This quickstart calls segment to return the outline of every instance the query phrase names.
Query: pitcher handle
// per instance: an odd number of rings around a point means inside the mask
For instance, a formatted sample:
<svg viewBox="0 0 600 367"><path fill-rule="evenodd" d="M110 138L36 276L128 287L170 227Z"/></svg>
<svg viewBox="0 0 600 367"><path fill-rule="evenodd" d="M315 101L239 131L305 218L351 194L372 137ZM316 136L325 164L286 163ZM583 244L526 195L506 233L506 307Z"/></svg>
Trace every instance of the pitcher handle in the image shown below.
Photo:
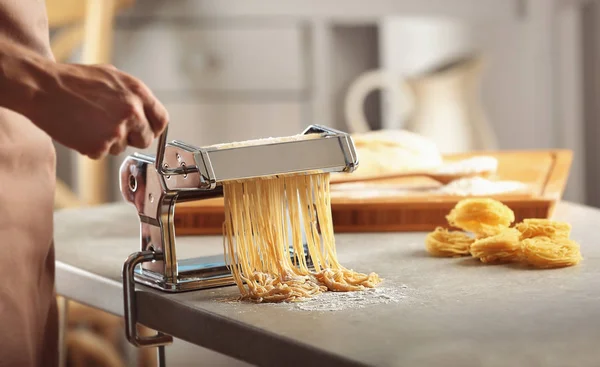
<svg viewBox="0 0 600 367"><path fill-rule="evenodd" d="M354 80L350 86L346 95L345 102L345 116L347 125L350 133L363 133L371 130L364 112L364 103L368 94L377 89L384 89L390 92L391 102L387 105L390 110L390 115L404 121L413 110L415 98L411 89L408 84L404 81L395 73L382 70L372 70L364 73Z"/></svg>

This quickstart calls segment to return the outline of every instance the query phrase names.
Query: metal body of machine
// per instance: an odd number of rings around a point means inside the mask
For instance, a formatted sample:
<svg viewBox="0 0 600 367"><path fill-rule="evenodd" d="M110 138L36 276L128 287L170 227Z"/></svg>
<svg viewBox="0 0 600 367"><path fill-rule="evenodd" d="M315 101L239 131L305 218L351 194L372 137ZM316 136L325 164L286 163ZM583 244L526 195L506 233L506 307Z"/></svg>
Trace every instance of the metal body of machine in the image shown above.
<svg viewBox="0 0 600 367"><path fill-rule="evenodd" d="M120 167L120 186L123 197L136 207L140 221L141 250L129 256L123 267L123 276L126 328L128 340L136 346L163 346L172 340L170 336L161 334L146 338L139 337L136 330L135 283L139 283L168 292L180 292L235 284L233 278L224 261L208 258L177 259L174 220L176 202L199 200L223 195L221 183L228 181L289 174L328 172L351 172L357 168L358 160L354 145L348 134L318 125L311 125L300 134L288 137L260 139L236 143L214 145L202 148L175 141L168 143L166 130L160 137L156 157L135 153L127 157Z"/></svg>

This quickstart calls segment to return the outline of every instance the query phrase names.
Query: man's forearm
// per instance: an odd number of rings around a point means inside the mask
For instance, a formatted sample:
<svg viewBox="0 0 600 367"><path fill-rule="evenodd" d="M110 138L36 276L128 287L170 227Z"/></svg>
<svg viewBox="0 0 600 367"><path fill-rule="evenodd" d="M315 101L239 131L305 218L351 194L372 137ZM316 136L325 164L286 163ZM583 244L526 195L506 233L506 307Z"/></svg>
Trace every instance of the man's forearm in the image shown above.
<svg viewBox="0 0 600 367"><path fill-rule="evenodd" d="M34 105L47 92L44 87L53 79L53 70L55 66L54 62L12 41L0 36L0 106L14 111L28 117L31 112Z"/></svg>

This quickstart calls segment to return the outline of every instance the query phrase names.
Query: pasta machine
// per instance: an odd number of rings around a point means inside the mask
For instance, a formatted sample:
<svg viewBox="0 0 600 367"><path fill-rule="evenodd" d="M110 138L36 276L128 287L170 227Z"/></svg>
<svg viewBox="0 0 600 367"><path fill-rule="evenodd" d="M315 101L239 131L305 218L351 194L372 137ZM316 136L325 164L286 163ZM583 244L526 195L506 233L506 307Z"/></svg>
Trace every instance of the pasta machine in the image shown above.
<svg viewBox="0 0 600 367"><path fill-rule="evenodd" d="M353 142L349 134L319 125L311 125L300 134L281 138L268 138L235 143L198 147L178 141L167 142L167 130L159 138L156 156L134 153L125 159L120 168L120 189L123 197L137 209L140 222L140 251L130 255L123 266L123 278L126 325L126 331L129 341L138 346L156 346L170 341L170 336L160 334L149 338L142 338L137 335L136 328L135 283L140 283L166 292L181 292L236 284L223 258L202 258L178 259L174 226L175 204L179 202L200 200L223 196L222 182L297 173L352 172L357 168L358 160ZM294 255L290 245L290 256Z"/></svg>

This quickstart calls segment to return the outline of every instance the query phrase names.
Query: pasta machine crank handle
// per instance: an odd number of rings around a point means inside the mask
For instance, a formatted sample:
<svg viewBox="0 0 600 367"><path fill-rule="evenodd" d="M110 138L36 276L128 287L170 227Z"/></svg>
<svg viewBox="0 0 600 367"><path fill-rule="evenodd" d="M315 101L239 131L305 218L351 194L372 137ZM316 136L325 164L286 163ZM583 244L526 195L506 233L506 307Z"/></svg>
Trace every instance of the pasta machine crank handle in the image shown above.
<svg viewBox="0 0 600 367"><path fill-rule="evenodd" d="M182 175L186 176L192 174L198 175L200 173L200 169L195 164L191 164L195 159L192 157L184 166L170 168L165 158L168 148L172 149L171 152L176 154L179 160L180 155L183 156L189 154L193 154L197 148L181 142L174 141L169 144L167 143L168 129L167 127L159 137L156 154L153 160L152 164L159 175L163 177ZM169 190L178 190L183 189L188 190L201 188L199 187L189 186L189 184L180 187L175 184L171 184L167 186Z"/></svg>
<svg viewBox="0 0 600 367"><path fill-rule="evenodd" d="M138 334L137 327L137 304L135 290L134 272L137 265L145 262L156 261L160 261L164 260L164 254L152 251L140 251L130 255L125 262L123 268L123 277L124 313L126 334L128 341L138 347L159 347L171 344L174 339L169 335L159 332L155 336L143 337Z"/></svg>
<svg viewBox="0 0 600 367"><path fill-rule="evenodd" d="M155 167L156 169L160 174L164 174L163 167L162 168L163 163L164 155L167 143L168 128L168 124L164 130L161 134L158 141L156 158L155 159Z"/></svg>
<svg viewBox="0 0 600 367"><path fill-rule="evenodd" d="M164 160L167 147L168 125L159 137L157 147L157 152L155 157L154 164L156 170L159 174L163 176L176 175L180 175L198 172L198 168L194 165L189 165L184 168L180 167L172 168L167 168Z"/></svg>

